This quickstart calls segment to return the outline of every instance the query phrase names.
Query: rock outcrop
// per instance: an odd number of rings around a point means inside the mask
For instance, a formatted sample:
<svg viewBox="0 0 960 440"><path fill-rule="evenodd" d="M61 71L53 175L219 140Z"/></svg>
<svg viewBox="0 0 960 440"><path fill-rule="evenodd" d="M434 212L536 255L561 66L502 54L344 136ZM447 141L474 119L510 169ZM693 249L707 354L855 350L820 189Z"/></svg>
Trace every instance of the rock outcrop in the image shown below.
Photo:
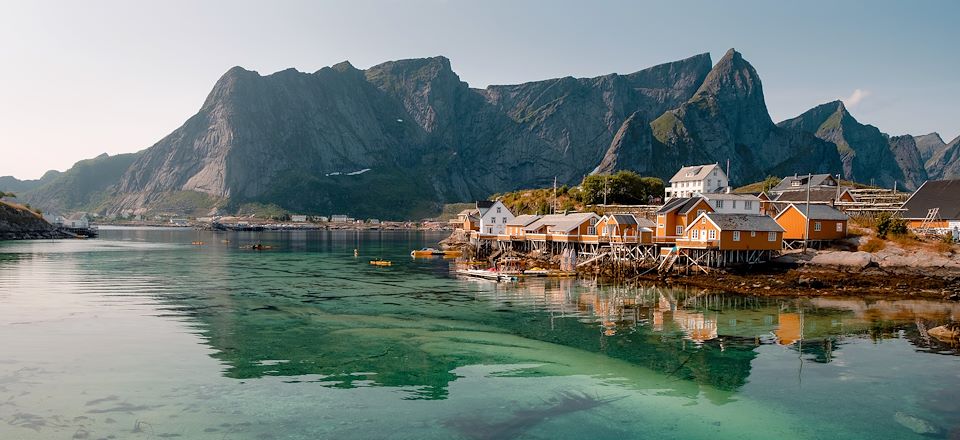
<svg viewBox="0 0 960 440"><path fill-rule="evenodd" d="M926 162L925 167L931 179L956 179L960 178L960 135L958 137L933 154L930 159Z"/></svg>
<svg viewBox="0 0 960 440"><path fill-rule="evenodd" d="M58 233L54 227L37 214L21 207L0 201L0 240L32 239L49 238L60 238L61 233Z"/></svg>
<svg viewBox="0 0 960 440"><path fill-rule="evenodd" d="M835 145L843 165L843 177L847 179L889 187L896 182L909 189L915 189L927 179L920 154L911 136L903 136L892 139L872 125L859 123L849 112L841 101L834 101L816 107L794 118L781 122L779 126L787 129L811 133L817 137Z"/></svg>
<svg viewBox="0 0 960 440"><path fill-rule="evenodd" d="M938 133L931 133L926 135L914 136L915 142L922 161L925 162L929 160L932 156L946 147L946 144Z"/></svg>
<svg viewBox="0 0 960 440"><path fill-rule="evenodd" d="M212 207L235 209L250 203L275 205L292 211L320 214L346 213L359 217L406 219L435 214L442 203L483 198L492 193L553 184L578 184L586 174L627 169L668 179L681 165L730 161L733 183L748 183L768 176L812 172L836 172L848 164L848 177L863 179L881 175L880 183L923 178L913 167L923 159L906 140L900 140L892 150L879 130L857 124L844 110L838 118L853 121L833 130L823 126L839 109L828 109L797 122L775 125L768 114L758 73L739 53L731 49L713 66L708 53L626 74L612 74L591 78L563 78L475 89L459 78L445 57L390 61L361 71L346 61L308 74L291 69L265 75L234 66L218 80L197 114L156 144L138 154L96 158L24 191L24 200L47 210L206 212ZM835 142L853 146L851 155ZM1 189L19 182L0 180ZM860 132L869 139L860 143Z"/></svg>

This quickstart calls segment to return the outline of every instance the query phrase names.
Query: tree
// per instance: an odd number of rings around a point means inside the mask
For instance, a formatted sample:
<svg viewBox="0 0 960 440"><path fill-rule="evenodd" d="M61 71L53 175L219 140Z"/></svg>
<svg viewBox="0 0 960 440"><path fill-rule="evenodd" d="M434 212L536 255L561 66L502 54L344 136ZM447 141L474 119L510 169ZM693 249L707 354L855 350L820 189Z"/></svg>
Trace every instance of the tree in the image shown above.
<svg viewBox="0 0 960 440"><path fill-rule="evenodd" d="M611 204L647 204L650 196L657 197L662 196L664 189L663 181L655 177L643 177L634 172L623 170L611 175L592 175L585 177L581 185L581 195L583 202L590 204L604 203L604 194L606 194L606 203Z"/></svg>
<svg viewBox="0 0 960 440"><path fill-rule="evenodd" d="M781 178L774 176L767 176L763 182L762 180L761 189L764 193L768 191L777 185L781 182Z"/></svg>
<svg viewBox="0 0 960 440"><path fill-rule="evenodd" d="M0 191L0 199L7 198L16 198L16 195L13 193L8 192L4 192Z"/></svg>

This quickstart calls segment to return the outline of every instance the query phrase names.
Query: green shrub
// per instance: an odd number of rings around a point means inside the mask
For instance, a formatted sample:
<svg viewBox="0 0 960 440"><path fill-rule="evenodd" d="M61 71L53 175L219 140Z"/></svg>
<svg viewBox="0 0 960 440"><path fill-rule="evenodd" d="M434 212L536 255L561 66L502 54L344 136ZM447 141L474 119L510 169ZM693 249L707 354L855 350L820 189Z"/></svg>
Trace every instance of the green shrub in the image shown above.
<svg viewBox="0 0 960 440"><path fill-rule="evenodd" d="M889 213L885 212L878 214L875 220L875 227L878 238L885 238L889 235L893 235L897 236L906 235L908 231L906 222L903 218L896 217Z"/></svg>

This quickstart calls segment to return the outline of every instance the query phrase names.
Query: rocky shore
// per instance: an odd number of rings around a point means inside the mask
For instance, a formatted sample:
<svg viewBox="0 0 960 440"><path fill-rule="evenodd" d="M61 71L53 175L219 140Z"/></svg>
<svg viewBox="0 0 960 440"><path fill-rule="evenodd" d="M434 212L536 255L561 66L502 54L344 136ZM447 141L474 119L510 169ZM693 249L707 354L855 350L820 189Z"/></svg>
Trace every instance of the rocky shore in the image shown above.
<svg viewBox="0 0 960 440"><path fill-rule="evenodd" d="M0 202L0 240L56 239L59 238L68 238L67 235L59 231L52 225L46 221L39 215L23 207L5 202Z"/></svg>

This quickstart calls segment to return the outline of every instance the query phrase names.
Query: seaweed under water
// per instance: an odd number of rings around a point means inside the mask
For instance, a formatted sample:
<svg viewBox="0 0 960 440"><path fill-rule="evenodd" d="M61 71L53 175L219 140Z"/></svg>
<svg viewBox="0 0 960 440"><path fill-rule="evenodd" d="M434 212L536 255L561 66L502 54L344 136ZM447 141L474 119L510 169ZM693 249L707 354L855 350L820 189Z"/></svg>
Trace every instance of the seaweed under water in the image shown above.
<svg viewBox="0 0 960 440"><path fill-rule="evenodd" d="M562 392L556 396L545 400L546 405L539 407L520 409L513 412L512 416L505 420L496 421L484 419L481 412L475 412L468 416L462 416L450 419L444 422L445 426L458 432L462 437L475 440L510 438L515 438L539 424L554 417L591 409L620 400L626 396L606 397L592 396L584 393Z"/></svg>

